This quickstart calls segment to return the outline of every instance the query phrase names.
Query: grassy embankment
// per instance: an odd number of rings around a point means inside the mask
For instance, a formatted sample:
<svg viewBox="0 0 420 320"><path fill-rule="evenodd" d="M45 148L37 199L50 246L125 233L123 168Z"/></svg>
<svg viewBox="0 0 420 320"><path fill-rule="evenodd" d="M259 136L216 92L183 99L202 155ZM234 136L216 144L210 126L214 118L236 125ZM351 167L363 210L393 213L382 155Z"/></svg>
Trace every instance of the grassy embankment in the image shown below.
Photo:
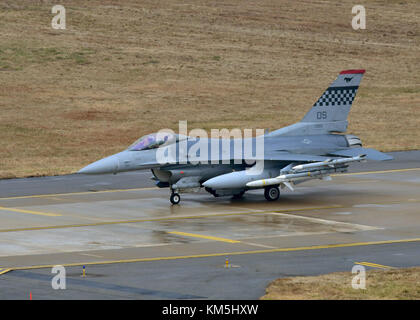
<svg viewBox="0 0 420 320"><path fill-rule="evenodd" d="M384 151L410 149L420 149L419 108L420 99L419 22L420 1L367 1L367 30L354 31L351 27L353 1L328 2L263 0L259 1L158 1L149 0L99 1L70 0L65 2L67 13L67 30L55 30L51 28L53 1L6 0L0 6L0 178L70 173L95 160L123 149L141 135L164 128L177 129L178 120L188 120L189 128L262 128L275 129L298 121L342 69L363 68L367 70L350 116L349 133L360 135L366 147L374 147Z"/></svg>
<svg viewBox="0 0 420 320"><path fill-rule="evenodd" d="M271 300L300 299L319 299L323 300L328 299L343 299L347 300L362 299L420 299L420 267L415 268L380 270L370 270L366 272L366 289L352 289L352 279L355 275L350 272L345 272L333 273L319 276L287 278L274 280L266 289L266 294L261 299Z"/></svg>

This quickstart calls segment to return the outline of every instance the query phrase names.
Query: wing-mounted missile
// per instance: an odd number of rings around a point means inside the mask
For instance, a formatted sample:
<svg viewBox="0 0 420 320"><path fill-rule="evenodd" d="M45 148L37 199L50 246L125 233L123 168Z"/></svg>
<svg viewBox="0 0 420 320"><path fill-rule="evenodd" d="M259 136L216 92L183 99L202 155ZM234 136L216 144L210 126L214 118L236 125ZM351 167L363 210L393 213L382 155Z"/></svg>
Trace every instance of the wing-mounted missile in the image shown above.
<svg viewBox="0 0 420 320"><path fill-rule="evenodd" d="M346 172L348 168L344 167L334 168L328 168L295 173L283 174L275 178L258 180L247 183L246 186L252 188L258 188L265 187L271 185L279 185L287 187L293 191L292 184L295 184L301 180L322 179L331 174L336 173Z"/></svg>
<svg viewBox="0 0 420 320"><path fill-rule="evenodd" d="M330 159L320 162L316 162L307 164L303 164L292 167L292 171L294 172L321 167L335 167L339 165L343 165L348 163L355 162L365 161L366 155L360 155L354 157L348 158L334 159Z"/></svg>
<svg viewBox="0 0 420 320"><path fill-rule="evenodd" d="M335 159L312 163L293 166L288 173L282 170L282 174L274 178L257 180L247 183L246 186L252 188L259 188L271 185L280 185L283 187L287 187L293 191L292 183L293 185L300 181L314 179L328 179L330 174L346 172L347 168L346 164L351 162L364 161L365 159L365 155L360 155L351 158Z"/></svg>

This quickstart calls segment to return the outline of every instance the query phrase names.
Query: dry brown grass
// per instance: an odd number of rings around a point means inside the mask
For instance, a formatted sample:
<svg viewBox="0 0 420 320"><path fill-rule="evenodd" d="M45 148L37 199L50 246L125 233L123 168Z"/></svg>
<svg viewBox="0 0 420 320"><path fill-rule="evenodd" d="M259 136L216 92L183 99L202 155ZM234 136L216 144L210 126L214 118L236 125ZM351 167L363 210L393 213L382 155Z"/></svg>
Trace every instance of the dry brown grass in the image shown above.
<svg viewBox="0 0 420 320"><path fill-rule="evenodd" d="M67 12L67 31L51 29L53 1L8 0L0 2L0 177L59 174L73 172L92 161L123 149L141 135L164 128L177 129L178 120L188 120L189 128L264 128L275 129L298 121L342 69L363 68L367 70L350 116L349 132L359 135L367 146L385 150L420 149L419 110L420 77L419 68L419 1L367 1L367 30L354 31L351 27L353 1L320 1L234 0L230 1L178 0L65 1Z"/></svg>
<svg viewBox="0 0 420 320"><path fill-rule="evenodd" d="M365 299L394 299L420 299L420 267L415 268L382 270L370 270L366 272L366 289L353 289L351 283L354 276L351 272L345 272L333 273L319 276L287 278L274 280L266 289L266 294L260 299L269 300L299 300L320 299L324 300L329 299L335 300L340 299L348 300Z"/></svg>

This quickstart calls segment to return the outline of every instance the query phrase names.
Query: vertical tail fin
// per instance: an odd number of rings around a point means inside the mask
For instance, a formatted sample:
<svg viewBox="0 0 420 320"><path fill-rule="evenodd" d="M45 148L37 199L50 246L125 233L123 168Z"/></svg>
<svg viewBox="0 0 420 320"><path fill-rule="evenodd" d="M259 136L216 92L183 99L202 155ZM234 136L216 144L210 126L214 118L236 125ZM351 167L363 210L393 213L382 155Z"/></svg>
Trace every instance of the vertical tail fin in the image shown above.
<svg viewBox="0 0 420 320"><path fill-rule="evenodd" d="M304 135L327 134L333 132L346 132L348 123L347 118L352 104L355 97L365 70L346 70L341 72L336 79L316 102L300 122L291 125L274 131L267 134L270 136L285 135L289 136L294 135Z"/></svg>
<svg viewBox="0 0 420 320"><path fill-rule="evenodd" d="M316 102L308 113L304 117L301 122L346 122L352 104L355 97L365 70L347 70L340 72L337 78Z"/></svg>

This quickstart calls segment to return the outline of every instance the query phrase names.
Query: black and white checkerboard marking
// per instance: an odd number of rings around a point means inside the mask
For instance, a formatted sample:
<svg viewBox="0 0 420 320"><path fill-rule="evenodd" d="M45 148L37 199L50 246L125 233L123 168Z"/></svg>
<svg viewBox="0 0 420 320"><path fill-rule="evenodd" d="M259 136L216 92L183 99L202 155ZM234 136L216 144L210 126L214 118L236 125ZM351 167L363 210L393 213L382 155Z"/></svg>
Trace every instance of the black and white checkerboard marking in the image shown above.
<svg viewBox="0 0 420 320"><path fill-rule="evenodd" d="M346 106L351 105L353 101L357 91L358 87L329 87L324 93L318 100L314 105L314 107L323 106Z"/></svg>

